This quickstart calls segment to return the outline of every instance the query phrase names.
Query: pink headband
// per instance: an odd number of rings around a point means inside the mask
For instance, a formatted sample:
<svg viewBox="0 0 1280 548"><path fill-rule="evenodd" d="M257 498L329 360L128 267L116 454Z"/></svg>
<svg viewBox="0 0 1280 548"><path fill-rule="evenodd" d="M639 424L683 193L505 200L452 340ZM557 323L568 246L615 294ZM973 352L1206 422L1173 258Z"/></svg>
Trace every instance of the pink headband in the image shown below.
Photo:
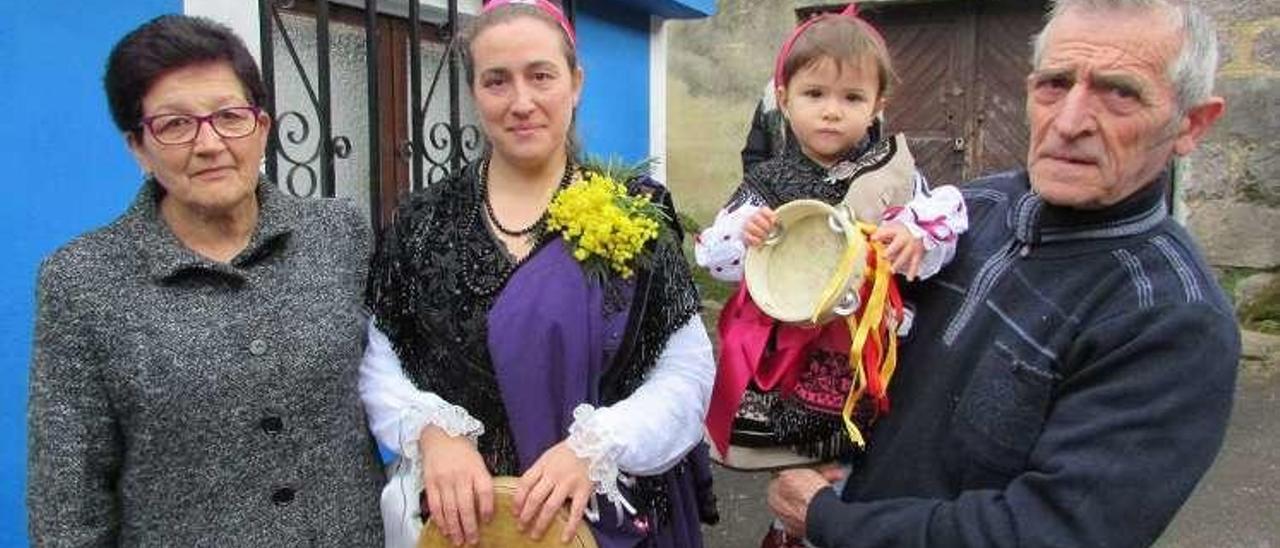
<svg viewBox="0 0 1280 548"><path fill-rule="evenodd" d="M502 6L519 4L532 6L546 13L556 20L570 41L571 46L576 47L576 36L567 18L561 9L553 3L548 0L490 0L482 8L481 13L487 13Z"/></svg>
<svg viewBox="0 0 1280 548"><path fill-rule="evenodd" d="M859 16L856 4L851 3L838 14L826 13L813 17L801 23L784 43L777 58L775 67L774 80L775 87L785 85L783 79L785 63L791 52L795 43L801 35L819 20L830 17L848 17L861 27L882 47L886 47L883 37L875 28Z"/></svg>

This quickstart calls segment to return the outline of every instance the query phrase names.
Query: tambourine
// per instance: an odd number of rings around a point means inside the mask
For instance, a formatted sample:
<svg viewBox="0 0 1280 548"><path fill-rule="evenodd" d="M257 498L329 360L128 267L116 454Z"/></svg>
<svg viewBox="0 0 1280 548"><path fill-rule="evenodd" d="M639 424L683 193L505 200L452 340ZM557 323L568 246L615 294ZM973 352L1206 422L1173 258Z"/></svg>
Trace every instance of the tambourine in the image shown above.
<svg viewBox="0 0 1280 548"><path fill-rule="evenodd" d="M567 544L560 542L561 532L569 519L568 510L563 508L558 513L541 540L531 540L527 534L520 531L518 521L513 512L517 478L508 476L493 477L494 501L493 521L480 526L480 539L477 546L481 548L597 548L597 544L585 520L581 522L571 541ZM417 548L450 548L454 546L450 540L429 518L423 528L417 544Z"/></svg>
<svg viewBox="0 0 1280 548"><path fill-rule="evenodd" d="M871 398L877 413L887 410L886 388L896 363L896 327L901 308L888 261L868 237L875 227L857 223L851 210L843 204L832 206L817 200L796 200L777 208L775 226L762 244L748 249L744 266L744 281L751 300L761 313L782 324L773 332L779 346L817 344L830 329L847 330L848 367L843 374L829 369L811 369L809 354L781 352L782 362L772 357L738 367L731 378L751 378L724 405L736 407L726 441L722 419L717 419L713 441L725 446L724 454L717 447L712 458L731 468L750 470L773 469L809 465L831 457L840 446L865 447L865 437L854 419L854 411L864 394ZM781 434L774 415L781 398L808 407L813 414L831 409L829 389L844 382L850 387L836 407L843 430L805 441L785 441L793 434Z"/></svg>
<svg viewBox="0 0 1280 548"><path fill-rule="evenodd" d="M773 230L762 245L749 247L745 258L744 277L751 298L764 313L782 322L813 325L822 324L838 316L849 316L860 308L859 290L864 282L868 242L849 209L842 205L832 206L818 200L795 200L776 209L777 218Z"/></svg>
<svg viewBox="0 0 1280 548"><path fill-rule="evenodd" d="M918 175L905 137L900 134L876 143L856 160L840 162L828 170L828 180L846 182L850 188L837 206L814 200L797 200L777 207L774 229L760 246L748 247L742 272L746 288L727 303L721 317L721 366L707 421L714 459L728 467L747 470L775 469L813 464L843 450L842 445L865 446L865 437L854 419L854 410L866 396L867 410L859 418L869 422L888 410L887 388L897 363L897 327L902 317L902 306L890 266L879 245L868 240L887 208L905 205L924 180ZM814 367L808 348L832 344L824 335L847 328L848 370L834 373L829 363ZM831 403L843 401L838 413L844 434L810 427L807 439L797 439L796 427L805 425L781 405L800 404L800 412L831 413ZM844 396L831 397L831 386L849 385Z"/></svg>

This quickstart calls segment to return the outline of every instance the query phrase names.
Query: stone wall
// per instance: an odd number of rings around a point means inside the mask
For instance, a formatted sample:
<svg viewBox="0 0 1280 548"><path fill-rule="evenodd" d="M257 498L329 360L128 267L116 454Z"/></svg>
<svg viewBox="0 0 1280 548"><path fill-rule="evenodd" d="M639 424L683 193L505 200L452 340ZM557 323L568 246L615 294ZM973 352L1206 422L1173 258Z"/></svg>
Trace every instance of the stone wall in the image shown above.
<svg viewBox="0 0 1280 548"><path fill-rule="evenodd" d="M1218 27L1222 55L1216 89L1227 100L1227 112L1203 145L1189 160L1181 191L1185 203L1188 226L1200 242L1211 264L1218 267L1242 267L1250 269L1273 270L1280 265L1280 245L1276 241L1280 228L1280 104L1280 4L1272 0L1205 0L1200 3L1214 17Z"/></svg>
<svg viewBox="0 0 1280 548"><path fill-rule="evenodd" d="M669 38L667 176L680 208L701 223L709 222L741 178L740 151L744 143L755 105L772 73L775 53L795 22L793 0L719 0L717 15L706 19L671 22Z"/></svg>

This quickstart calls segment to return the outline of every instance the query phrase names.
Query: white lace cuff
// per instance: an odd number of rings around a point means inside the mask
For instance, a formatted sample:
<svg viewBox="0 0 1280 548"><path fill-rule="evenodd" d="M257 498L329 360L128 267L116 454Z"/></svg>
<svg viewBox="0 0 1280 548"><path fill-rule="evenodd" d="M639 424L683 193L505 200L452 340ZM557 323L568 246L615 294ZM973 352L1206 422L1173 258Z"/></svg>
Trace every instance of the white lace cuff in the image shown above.
<svg viewBox="0 0 1280 548"><path fill-rule="evenodd" d="M951 185L944 185L934 189L928 194L917 195L906 206L890 208L885 213L883 221L897 221L906 225L912 235L923 240L927 249L954 242L968 228L967 213L962 196L957 188Z"/></svg>
<svg viewBox="0 0 1280 548"><path fill-rule="evenodd" d="M418 465L420 461L419 441L422 429L429 425L437 426L453 437L464 436L476 444L485 430L483 424L460 406L441 401L438 405L429 406L417 404L407 406L402 409L399 423L403 457Z"/></svg>
<svg viewBox="0 0 1280 548"><path fill-rule="evenodd" d="M906 206L890 208L885 213L883 221L895 221L904 225L911 235L922 242L925 252L917 273L920 279L931 278L954 258L957 237L968 229L967 213L962 196L955 186L945 185L928 192L919 192Z"/></svg>
<svg viewBox="0 0 1280 548"><path fill-rule="evenodd" d="M931 224L926 230L918 213L909 205L902 207L887 208L883 221L888 222L897 222L903 225L915 239L921 240L927 251L951 241L955 241L956 236L945 223Z"/></svg>
<svg viewBox="0 0 1280 548"><path fill-rule="evenodd" d="M949 239L940 239L934 234L918 224L914 212L908 208L890 209L886 214L885 222L897 222L901 224L907 229L911 236L922 243L924 250L917 272L918 279L927 279L937 274L951 260L955 253L956 239L953 233Z"/></svg>
<svg viewBox="0 0 1280 548"><path fill-rule="evenodd" d="M573 410L574 422L570 425L567 444L576 456L589 461L589 477L595 486L595 492L614 504L620 514L623 509L632 514L636 513L635 509L624 497L619 486L619 482L630 482L629 478L621 474L616 461L621 448L612 438L609 431L594 420L599 410L588 404L580 404ZM593 503L586 516L592 521L598 520L598 511Z"/></svg>

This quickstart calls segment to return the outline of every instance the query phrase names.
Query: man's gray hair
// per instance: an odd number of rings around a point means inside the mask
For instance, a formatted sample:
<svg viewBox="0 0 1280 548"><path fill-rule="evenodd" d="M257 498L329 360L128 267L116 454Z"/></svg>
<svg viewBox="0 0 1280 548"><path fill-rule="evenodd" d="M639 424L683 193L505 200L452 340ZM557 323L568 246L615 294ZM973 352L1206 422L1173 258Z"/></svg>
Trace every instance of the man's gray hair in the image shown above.
<svg viewBox="0 0 1280 548"><path fill-rule="evenodd" d="M1151 10L1166 13L1173 23L1181 30L1182 44L1178 55L1168 68L1168 76L1175 89L1180 113L1185 113L1212 95L1218 59L1218 44L1213 22L1204 12L1186 0L1052 0L1045 27L1033 39L1033 67L1039 67L1042 58L1047 32L1053 21L1066 11L1077 8L1087 11Z"/></svg>

